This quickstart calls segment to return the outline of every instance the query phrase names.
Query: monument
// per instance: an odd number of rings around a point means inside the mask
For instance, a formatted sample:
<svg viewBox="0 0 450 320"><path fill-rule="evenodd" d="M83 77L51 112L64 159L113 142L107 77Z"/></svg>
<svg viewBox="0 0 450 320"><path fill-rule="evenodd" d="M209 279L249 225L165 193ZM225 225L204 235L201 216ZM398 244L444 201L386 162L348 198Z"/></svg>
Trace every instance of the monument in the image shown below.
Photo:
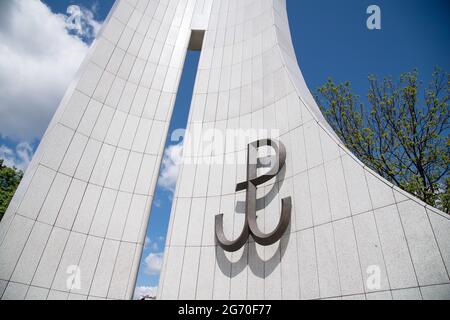
<svg viewBox="0 0 450 320"><path fill-rule="evenodd" d="M4 299L131 299L133 293L153 197L178 86L187 50L202 50L191 106L187 132L212 130L214 143L220 142L220 132L244 130L277 133L207 150L192 146L181 165L171 215L157 299L450 299L450 217L425 204L381 178L351 154L328 125L310 93L299 69L291 41L285 0L117 0L100 33L59 107L0 225L0 296ZM265 147L268 162L258 153Z"/></svg>

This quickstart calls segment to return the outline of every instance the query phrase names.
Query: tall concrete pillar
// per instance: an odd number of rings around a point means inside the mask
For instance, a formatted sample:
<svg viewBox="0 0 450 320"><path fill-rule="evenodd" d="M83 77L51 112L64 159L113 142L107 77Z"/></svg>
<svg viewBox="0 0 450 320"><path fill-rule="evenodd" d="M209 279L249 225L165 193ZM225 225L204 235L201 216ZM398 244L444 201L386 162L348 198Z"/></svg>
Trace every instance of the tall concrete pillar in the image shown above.
<svg viewBox="0 0 450 320"><path fill-rule="evenodd" d="M280 219L282 199L291 197L290 224L279 240L268 246L255 242L251 234L239 251L227 252L218 245L215 234L215 216L224 214L223 225L225 237L235 240L241 232L246 218L247 190L236 191L236 185L247 180L247 141L204 148L187 143L178 181L170 220L158 299L417 299L450 298L450 221L447 215L426 205L383 179L358 160L342 143L325 120L307 87L295 58L284 0L117 0L99 36L57 111L0 226L0 293L3 299L128 299L132 296L156 182L180 77L188 47L202 50L188 123L188 134L199 130L219 143L226 132L257 130L282 143L286 149L285 164L275 178L257 186L256 222L263 233L271 233ZM205 35L192 41L191 34L200 35Z"/></svg>

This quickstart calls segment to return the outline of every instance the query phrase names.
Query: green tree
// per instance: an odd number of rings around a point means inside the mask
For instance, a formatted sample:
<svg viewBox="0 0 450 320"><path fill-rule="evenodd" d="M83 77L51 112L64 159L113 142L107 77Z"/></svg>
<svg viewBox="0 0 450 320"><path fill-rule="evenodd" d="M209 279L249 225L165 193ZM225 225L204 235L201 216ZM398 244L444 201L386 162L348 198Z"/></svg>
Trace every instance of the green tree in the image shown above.
<svg viewBox="0 0 450 320"><path fill-rule="evenodd" d="M3 159L0 159L0 220L2 219L15 192L23 176L23 172L14 168L10 168L3 165L4 161Z"/></svg>
<svg viewBox="0 0 450 320"><path fill-rule="evenodd" d="M449 94L450 74L436 67L430 82L425 85L418 79L419 75L417 70L401 74L399 79L395 82L389 77L379 80L373 75L369 76L369 87L367 97L368 107L353 92L349 82L335 84L331 78L317 90L316 99L331 126L348 148L366 164L392 183L416 196L427 203L449 214L450 200L450 190L449 163L450 157Z"/></svg>

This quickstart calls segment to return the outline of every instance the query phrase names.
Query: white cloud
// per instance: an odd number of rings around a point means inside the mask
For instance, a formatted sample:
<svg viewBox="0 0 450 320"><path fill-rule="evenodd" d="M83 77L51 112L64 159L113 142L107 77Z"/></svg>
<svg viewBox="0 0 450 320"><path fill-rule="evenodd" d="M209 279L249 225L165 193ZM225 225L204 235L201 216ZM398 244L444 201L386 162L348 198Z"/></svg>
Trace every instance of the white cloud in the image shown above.
<svg viewBox="0 0 450 320"><path fill-rule="evenodd" d="M145 238L144 247L144 249L147 249L150 243L150 239L147 235Z"/></svg>
<svg viewBox="0 0 450 320"><path fill-rule="evenodd" d="M157 287L151 287L141 286L135 288L134 296L134 300L139 300L145 297L156 297L157 291Z"/></svg>
<svg viewBox="0 0 450 320"><path fill-rule="evenodd" d="M179 165L182 160L182 151L183 147L181 143L177 145L173 145L167 148L164 153L164 157L162 163L162 171L159 180L158 184L163 188L172 192L174 192L179 171Z"/></svg>
<svg viewBox="0 0 450 320"><path fill-rule="evenodd" d="M144 260L144 271L147 275L151 276L159 274L161 270L163 261L163 253L150 253Z"/></svg>
<svg viewBox="0 0 450 320"><path fill-rule="evenodd" d="M33 150L31 146L26 142L22 142L17 145L15 149L12 149L4 145L0 145L0 159L4 159L4 165L10 167L14 167L23 171L27 168L28 165L31 160L33 154Z"/></svg>
<svg viewBox="0 0 450 320"><path fill-rule="evenodd" d="M153 241L147 236L146 236L144 245L144 249L146 249L150 248L152 252L157 252L159 250L159 246L157 242Z"/></svg>
<svg viewBox="0 0 450 320"><path fill-rule="evenodd" d="M159 248L158 244L155 242L153 242L150 247L153 252L157 251Z"/></svg>
<svg viewBox="0 0 450 320"><path fill-rule="evenodd" d="M68 85L73 78L89 47L79 36L75 35L67 29L67 16L53 13L45 4L40 1L9 0L0 2L0 134L16 141L33 141L41 138ZM87 9L82 9L82 24L91 26L85 32L91 32L92 37L99 28L99 24ZM83 34L84 40L88 34Z"/></svg>
<svg viewBox="0 0 450 320"><path fill-rule="evenodd" d="M79 36L84 39L90 40L96 36L101 27L101 23L100 23L95 20L94 13L98 5L96 2L90 10L83 7L76 5L70 5L67 9L67 14L68 16L65 20L66 24L66 28L75 32Z"/></svg>

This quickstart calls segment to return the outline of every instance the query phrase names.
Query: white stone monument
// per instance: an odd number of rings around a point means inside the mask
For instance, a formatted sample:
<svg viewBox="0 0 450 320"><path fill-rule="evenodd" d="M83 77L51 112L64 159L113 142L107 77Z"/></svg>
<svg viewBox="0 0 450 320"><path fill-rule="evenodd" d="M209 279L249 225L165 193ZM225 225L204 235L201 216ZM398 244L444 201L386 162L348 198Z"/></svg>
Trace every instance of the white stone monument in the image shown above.
<svg viewBox="0 0 450 320"><path fill-rule="evenodd" d="M238 251L227 252L218 245L215 236L215 216L223 214L223 233L231 241L239 236L246 220L246 189L236 192L236 184L247 181L247 142L220 148L186 148L187 160L181 166L170 221L158 299L450 299L450 217L391 185L360 162L339 140L324 118L309 91L298 66L291 40L285 0L117 0L99 36L60 105L0 225L0 296L4 299L128 299L132 297L164 145L187 49L202 49L189 118L188 131L214 132L215 146L223 137L222 132L250 129L277 133L263 138L275 138L287 148L285 164L275 178L257 186L256 221L262 233L270 233L280 221L282 199L291 198L290 223L280 240L267 246L255 242L251 233Z"/></svg>

